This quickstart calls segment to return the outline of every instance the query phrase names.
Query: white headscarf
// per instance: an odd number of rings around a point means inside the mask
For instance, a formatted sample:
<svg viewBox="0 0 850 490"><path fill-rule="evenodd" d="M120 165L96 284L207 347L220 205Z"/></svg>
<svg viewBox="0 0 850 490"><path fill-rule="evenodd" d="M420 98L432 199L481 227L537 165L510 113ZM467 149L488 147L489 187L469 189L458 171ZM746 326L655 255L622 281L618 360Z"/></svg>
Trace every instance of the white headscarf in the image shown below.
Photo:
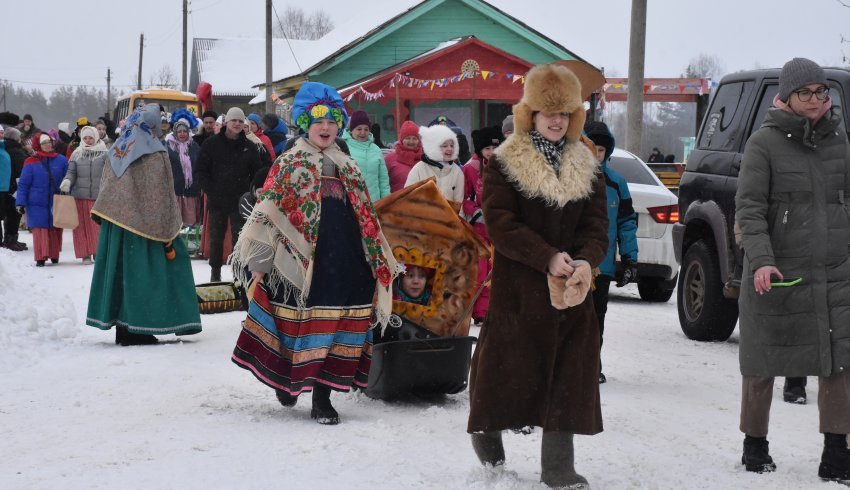
<svg viewBox="0 0 850 490"><path fill-rule="evenodd" d="M79 146L75 149L71 156L70 160L77 161L81 159L93 159L102 155L108 150L106 146L99 136L99 133L95 127L89 126L85 126L79 131L80 139ZM86 144L84 138L86 136L92 136L95 140L93 144Z"/></svg>

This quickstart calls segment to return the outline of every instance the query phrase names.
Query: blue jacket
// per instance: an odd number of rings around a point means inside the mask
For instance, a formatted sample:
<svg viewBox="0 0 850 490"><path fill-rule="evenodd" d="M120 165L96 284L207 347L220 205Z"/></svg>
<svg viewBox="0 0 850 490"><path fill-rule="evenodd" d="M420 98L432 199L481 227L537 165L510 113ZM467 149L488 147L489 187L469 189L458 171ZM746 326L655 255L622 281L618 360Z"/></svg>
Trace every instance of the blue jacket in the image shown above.
<svg viewBox="0 0 850 490"><path fill-rule="evenodd" d="M600 274L613 278L616 271L616 255L618 247L622 262L626 260L626 256L632 262L638 262L638 244L636 235L637 227L637 215L633 208L632 201L627 182L623 176L614 170L608 167L608 155L602 164L606 183L607 203L609 226L608 230L609 248L606 257L600 265Z"/></svg>
<svg viewBox="0 0 850 490"><path fill-rule="evenodd" d="M60 154L52 158L42 159L31 157L25 162L18 186L16 206L26 206L27 225L31 228L49 228L53 226L52 215L53 195L59 191L58 187L64 178L68 168L68 162L65 156ZM54 182L51 182L47 170L48 166Z"/></svg>
<svg viewBox="0 0 850 490"><path fill-rule="evenodd" d="M276 156L284 153L287 140L288 128L284 122L278 118L278 123L276 127L268 130L264 130L264 134L270 139Z"/></svg>
<svg viewBox="0 0 850 490"><path fill-rule="evenodd" d="M0 140L0 193L4 193L9 191L12 174L12 165L11 158L5 147L6 144L4 140Z"/></svg>

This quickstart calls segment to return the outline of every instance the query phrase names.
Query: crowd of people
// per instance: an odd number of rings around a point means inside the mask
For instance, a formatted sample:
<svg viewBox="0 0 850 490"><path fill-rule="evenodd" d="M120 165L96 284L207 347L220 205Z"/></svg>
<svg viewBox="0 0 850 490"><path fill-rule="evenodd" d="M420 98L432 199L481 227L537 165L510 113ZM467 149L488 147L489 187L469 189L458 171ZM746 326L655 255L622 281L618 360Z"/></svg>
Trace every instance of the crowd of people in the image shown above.
<svg viewBox="0 0 850 490"><path fill-rule="evenodd" d="M605 381L600 359L610 282L622 287L634 277L638 259L637 218L625 179L606 164L615 146L611 130L602 122L586 123L579 79L563 65L538 65L526 74L523 96L501 125L472 130L472 153L461 130L443 115L424 126L405 120L388 153L366 111L349 112L334 87L306 81L293 99L292 121L297 137L276 114L248 114L235 106L222 115L206 110L199 119L186 110L167 115L155 103L141 106L115 131L110 120L79 119L73 132L65 125L44 133L28 116L0 115L0 209L3 221L2 247L23 251L17 232L21 214L32 233L36 266L59 262L63 231L53 225L53 199L60 192L74 196L80 225L73 232L75 256L94 267L86 324L106 331L115 326L119 345L153 344L161 334L193 335L201 331L189 253L179 231L203 225L202 252L210 263L210 281L220 281L225 264L248 290L249 308L231 359L271 389L282 406L292 408L303 393L311 393L311 417L324 426L341 422L330 394L367 386L376 329L389 323L393 300L426 305L432 300L434 269L396 262L373 203L412 184L432 178L443 197L493 251L493 258L478 260L477 295L470 315L481 328L471 366L468 431L475 454L485 466L505 465L502 431L527 432L527 427L542 427L541 481L548 486L580 488L588 482L574 467L574 434L595 435L603 430L599 385ZM850 479L850 375L845 371L850 355L847 343L850 223L846 199L850 192L850 148L821 67L808 60L793 59L781 71L778 94L764 124L746 144L736 201L745 254L741 299L741 368L743 387L740 429L745 435L742 462L748 471L774 471L766 437L774 376L819 376L818 403L825 443L818 475L825 479ZM778 287L776 282L795 277L802 287ZM656 147L650 161L663 157Z"/></svg>

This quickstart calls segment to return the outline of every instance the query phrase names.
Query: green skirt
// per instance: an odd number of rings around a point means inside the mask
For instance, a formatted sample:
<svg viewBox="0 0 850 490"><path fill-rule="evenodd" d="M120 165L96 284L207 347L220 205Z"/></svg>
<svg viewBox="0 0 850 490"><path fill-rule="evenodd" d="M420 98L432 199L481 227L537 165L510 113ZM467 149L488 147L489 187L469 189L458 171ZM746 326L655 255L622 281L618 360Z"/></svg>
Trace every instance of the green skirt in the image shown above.
<svg viewBox="0 0 850 490"><path fill-rule="evenodd" d="M103 219L101 226L89 300L86 324L104 330L109 330L113 325L125 327L132 333L160 335L173 333L180 334L195 334L202 330L193 274L186 246L178 237L173 243L176 254L175 260L166 260L163 243L144 238Z"/></svg>

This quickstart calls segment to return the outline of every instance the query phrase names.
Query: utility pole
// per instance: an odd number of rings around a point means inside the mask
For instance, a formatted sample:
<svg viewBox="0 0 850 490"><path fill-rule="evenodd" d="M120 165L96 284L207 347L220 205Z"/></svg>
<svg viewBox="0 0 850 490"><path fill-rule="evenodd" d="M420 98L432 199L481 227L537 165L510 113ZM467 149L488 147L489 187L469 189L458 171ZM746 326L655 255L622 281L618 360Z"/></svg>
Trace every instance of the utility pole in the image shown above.
<svg viewBox="0 0 850 490"><path fill-rule="evenodd" d="M627 126L626 149L632 153L640 155L641 151L643 117L644 83L645 51L646 29L647 0L632 0L628 79Z"/></svg>
<svg viewBox="0 0 850 490"><path fill-rule="evenodd" d="M182 91L187 91L187 30L188 8L188 0L183 0L183 27L182 50Z"/></svg>
<svg viewBox="0 0 850 490"><path fill-rule="evenodd" d="M266 46L265 75L266 80L265 85L266 98L265 103L265 113L274 113L274 107L272 99L272 94L273 90L272 85L272 0L266 0L266 37L265 42Z"/></svg>
<svg viewBox="0 0 850 490"><path fill-rule="evenodd" d="M106 80L107 82L107 108L106 112L109 113L111 110L111 69L109 68L108 67Z"/></svg>
<svg viewBox="0 0 850 490"><path fill-rule="evenodd" d="M139 64L138 69L137 90L141 90L142 86L142 76L143 56L144 36L143 32L140 36Z"/></svg>

